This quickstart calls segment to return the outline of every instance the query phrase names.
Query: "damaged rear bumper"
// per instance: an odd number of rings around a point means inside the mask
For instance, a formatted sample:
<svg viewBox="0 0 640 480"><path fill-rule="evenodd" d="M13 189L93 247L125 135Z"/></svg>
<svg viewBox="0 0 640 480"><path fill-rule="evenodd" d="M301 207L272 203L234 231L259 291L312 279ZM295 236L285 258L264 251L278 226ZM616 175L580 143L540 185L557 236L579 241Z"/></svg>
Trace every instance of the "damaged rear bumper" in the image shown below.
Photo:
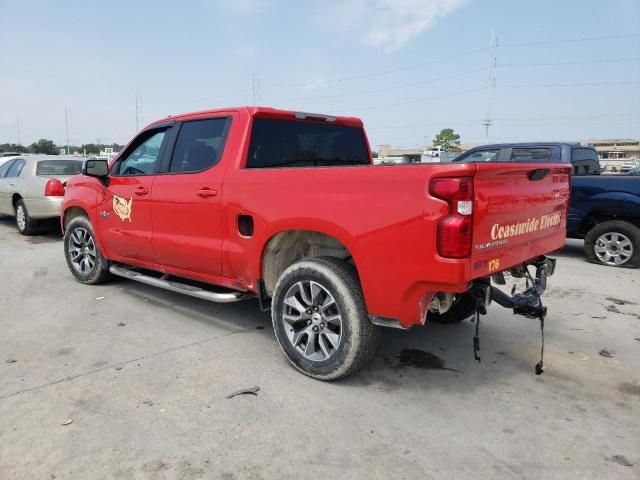
<svg viewBox="0 0 640 480"><path fill-rule="evenodd" d="M495 286L491 285L491 281L498 285L504 285L505 281L502 273L495 275L489 279L482 279L474 282L471 291L476 299L478 308L485 309L492 301L506 308L512 309L514 314L537 319L546 317L547 309L542 304L540 297L546 289L547 283L547 278L555 273L556 260L543 256L510 270L511 277L527 279L527 288L523 291L516 294L514 290L510 295ZM535 270L534 276L528 271L528 266L533 266Z"/></svg>

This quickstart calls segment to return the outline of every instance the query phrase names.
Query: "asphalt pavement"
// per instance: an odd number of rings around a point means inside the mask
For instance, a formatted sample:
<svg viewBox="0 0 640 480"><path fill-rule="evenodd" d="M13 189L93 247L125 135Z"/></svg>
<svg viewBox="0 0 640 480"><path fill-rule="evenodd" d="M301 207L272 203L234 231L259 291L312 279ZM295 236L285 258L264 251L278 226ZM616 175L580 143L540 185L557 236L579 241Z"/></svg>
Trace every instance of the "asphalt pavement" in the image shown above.
<svg viewBox="0 0 640 480"><path fill-rule="evenodd" d="M19 236L10 218L0 218L0 479L211 479L239 480L321 478L344 479L640 479L640 270L617 269L586 263L579 241L571 241L561 254L545 298L550 311L546 323L545 374L534 375L540 348L539 323L492 305L480 325L482 363L473 360L472 341L475 325L469 321L450 326L433 324L407 331L385 330L375 361L364 371L343 381L327 384L303 376L289 365L276 343L268 314L260 311L255 300L221 306L121 279L98 287L77 284L65 265L61 237L53 233L30 237ZM260 387L256 394L227 395L250 387Z"/></svg>

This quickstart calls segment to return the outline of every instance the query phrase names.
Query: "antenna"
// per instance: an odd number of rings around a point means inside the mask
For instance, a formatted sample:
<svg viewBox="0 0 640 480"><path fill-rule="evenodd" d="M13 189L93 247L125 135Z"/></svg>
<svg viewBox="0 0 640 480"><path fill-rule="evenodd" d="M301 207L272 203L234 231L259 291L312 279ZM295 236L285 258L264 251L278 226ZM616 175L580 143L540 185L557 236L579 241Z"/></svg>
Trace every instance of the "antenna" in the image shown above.
<svg viewBox="0 0 640 480"><path fill-rule="evenodd" d="M260 100L260 94L259 90L260 86L260 80L254 76L256 75L252 73L252 87L253 101L252 105L256 106L256 100Z"/></svg>
<svg viewBox="0 0 640 480"><path fill-rule="evenodd" d="M496 57L495 50L497 46L497 36L496 38L493 28L490 35L489 62L489 73L487 106L486 115L481 124L485 127L485 136L489 137L489 127L493 125L493 121L491 118L491 106L493 93L496 83L495 75L496 61Z"/></svg>

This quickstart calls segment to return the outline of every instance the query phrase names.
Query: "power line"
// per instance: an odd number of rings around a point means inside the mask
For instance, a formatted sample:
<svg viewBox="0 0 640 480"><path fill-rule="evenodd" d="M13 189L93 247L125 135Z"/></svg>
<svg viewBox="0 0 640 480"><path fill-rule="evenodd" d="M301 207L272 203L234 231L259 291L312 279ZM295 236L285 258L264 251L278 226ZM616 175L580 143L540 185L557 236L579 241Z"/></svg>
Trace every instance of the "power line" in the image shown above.
<svg viewBox="0 0 640 480"><path fill-rule="evenodd" d="M422 85L432 83L443 80L455 78L479 72L488 70L488 67L484 67L475 69L435 78L414 82L371 90L331 95L304 97L299 97L291 100L321 100L335 98L341 98L362 95L377 93L392 90L405 88L418 85ZM270 97L271 101L275 98ZM277 96L274 100L278 100ZM285 97L280 97L281 99Z"/></svg>
<svg viewBox="0 0 640 480"><path fill-rule="evenodd" d="M498 87L505 88L525 88L548 87L566 87L589 86L619 85L627 85L636 84L640 83L640 80L636 80L632 81L625 81L603 82L581 83L569 83L547 84L540 84L518 85L501 85Z"/></svg>
<svg viewBox="0 0 640 480"><path fill-rule="evenodd" d="M640 112L626 112L624 113L604 113L588 115L574 115L552 116L530 117L501 117L493 118L494 121L509 122L513 121L530 122L556 120L598 120L602 118L610 118L614 121L629 121L628 118L621 118L617 119L614 117L625 117L640 116ZM429 127L447 124L476 124L478 119L449 119L434 122L406 125L391 125L385 126L367 125L367 130L376 130L383 129L387 130L396 129L405 129Z"/></svg>
<svg viewBox="0 0 640 480"><path fill-rule="evenodd" d="M442 95L429 97L418 98L396 103L381 105L377 105L369 107L362 108L358 107L347 110L342 110L342 112L355 110L360 111L364 111L376 109L393 107L398 106L423 102L426 101L439 99L466 94L479 91L486 89L486 85L482 87L460 91Z"/></svg>
<svg viewBox="0 0 640 480"><path fill-rule="evenodd" d="M571 43L575 43L579 42L600 40L615 39L627 38L636 37L640 36L640 33L632 33L628 34L614 35L599 36L578 38L570 39L566 39L543 41L529 42L505 44L500 44L499 47L519 47L524 46L547 45L554 44Z"/></svg>
<svg viewBox="0 0 640 480"><path fill-rule="evenodd" d="M380 76L421 67L445 62L486 51L490 48L486 47L439 59L395 68L381 71L358 75L337 78L320 82L323 84L331 84ZM284 88L300 86L307 86L312 82L295 82L297 83L276 84L268 85L268 87L282 87Z"/></svg>
<svg viewBox="0 0 640 480"><path fill-rule="evenodd" d="M526 67L549 66L574 65L581 64L613 63L620 62L627 62L640 61L640 57L634 57L630 58L608 59L594 60L572 61L566 62L544 63L515 64L502 64L498 65L499 68L506 67Z"/></svg>

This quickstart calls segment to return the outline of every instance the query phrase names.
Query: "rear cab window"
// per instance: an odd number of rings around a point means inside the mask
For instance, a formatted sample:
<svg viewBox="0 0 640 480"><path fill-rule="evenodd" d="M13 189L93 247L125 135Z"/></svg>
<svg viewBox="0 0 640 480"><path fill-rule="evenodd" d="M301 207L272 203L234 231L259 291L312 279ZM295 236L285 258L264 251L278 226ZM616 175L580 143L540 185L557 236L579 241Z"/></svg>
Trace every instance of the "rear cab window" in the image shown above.
<svg viewBox="0 0 640 480"><path fill-rule="evenodd" d="M551 148L539 148L512 148L510 159L509 162L526 163L536 163L553 162L553 153Z"/></svg>
<svg viewBox="0 0 640 480"><path fill-rule="evenodd" d="M571 162L573 169L573 175L591 175L600 173L600 166L597 152L592 148L573 148L571 155Z"/></svg>
<svg viewBox="0 0 640 480"><path fill-rule="evenodd" d="M369 151L362 127L341 125L325 122L313 122L278 119L254 118L246 168L258 168L340 166L370 165Z"/></svg>
<svg viewBox="0 0 640 480"><path fill-rule="evenodd" d="M497 162L499 157L500 149L492 149L488 150L475 151L467 154L454 159L455 162L469 163L484 162L482 163L491 162Z"/></svg>
<svg viewBox="0 0 640 480"><path fill-rule="evenodd" d="M67 175L71 176L80 174L82 170L82 161L78 160L46 160L37 162L36 171L36 176L52 176Z"/></svg>

